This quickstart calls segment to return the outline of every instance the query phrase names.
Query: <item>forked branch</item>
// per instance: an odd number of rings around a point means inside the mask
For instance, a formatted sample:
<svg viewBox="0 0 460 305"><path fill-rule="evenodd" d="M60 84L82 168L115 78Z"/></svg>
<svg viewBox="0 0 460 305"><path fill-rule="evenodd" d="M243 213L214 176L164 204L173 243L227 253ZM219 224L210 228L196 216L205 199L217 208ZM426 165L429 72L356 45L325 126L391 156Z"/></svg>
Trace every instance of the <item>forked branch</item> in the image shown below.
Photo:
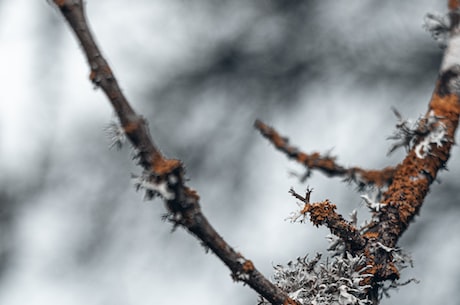
<svg viewBox="0 0 460 305"><path fill-rule="evenodd" d="M336 212L336 205L332 204L326 199L324 202L310 203L310 196L313 190L307 190L305 198L297 193L291 187L289 193L304 203L303 207L299 213L299 217L305 217L308 213L310 216L310 221L316 226L325 225L330 229L331 233L342 239L345 245L346 250L353 253L363 249L366 243L366 241L360 234L359 230L351 223L343 218L344 217Z"/></svg>
<svg viewBox="0 0 460 305"><path fill-rule="evenodd" d="M354 181L360 189L367 185L374 185L377 187L383 187L389 185L392 181L395 170L393 167L387 167L381 170L367 170L357 167L352 167L348 168L337 163L336 158L328 155L322 155L318 152L314 152L309 154L303 152L294 146L290 146L288 138L281 135L272 127L271 127L259 120L256 120L254 125L264 137L268 139L277 149L286 154L289 158L294 160L306 167L307 173L307 177L311 170L318 170L331 177L340 177L344 178L348 181Z"/></svg>

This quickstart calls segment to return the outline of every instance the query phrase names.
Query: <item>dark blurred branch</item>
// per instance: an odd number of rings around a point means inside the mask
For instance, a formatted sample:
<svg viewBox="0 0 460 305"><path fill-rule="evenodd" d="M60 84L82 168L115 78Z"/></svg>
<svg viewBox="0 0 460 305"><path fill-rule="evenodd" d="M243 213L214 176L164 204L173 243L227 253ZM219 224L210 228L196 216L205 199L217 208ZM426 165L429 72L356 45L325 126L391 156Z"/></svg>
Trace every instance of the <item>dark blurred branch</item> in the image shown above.
<svg viewBox="0 0 460 305"><path fill-rule="evenodd" d="M139 161L145 172L138 182L138 186L144 188L154 195L162 196L170 213L168 219L178 225L183 226L201 240L205 246L210 249L229 267L235 280L245 282L258 293L273 304L297 304L287 294L268 280L256 269L251 261L234 251L214 229L209 223L201 211L198 194L184 183L184 167L179 160L165 158L154 144L149 132L146 120L136 113L130 105L121 90L110 67L96 44L91 33L86 19L82 0L53 0L68 22L82 46L91 70L90 79L96 86L101 88L107 96L116 112L122 126L133 147L137 150Z"/></svg>
<svg viewBox="0 0 460 305"><path fill-rule="evenodd" d="M332 177L342 177L349 181L355 182L359 187L363 187L365 185L374 185L378 187L382 187L390 184L393 178L395 168L391 167L387 167L381 170L367 170L357 167L348 168L338 164L335 157L332 157L328 155L321 155L320 153L316 152L309 154L304 153L294 146L290 146L288 138L282 136L273 128L267 125L260 120L256 120L254 125L261 133L267 139L279 150L286 154L290 158L295 160L306 167L307 171L314 170L318 170Z"/></svg>

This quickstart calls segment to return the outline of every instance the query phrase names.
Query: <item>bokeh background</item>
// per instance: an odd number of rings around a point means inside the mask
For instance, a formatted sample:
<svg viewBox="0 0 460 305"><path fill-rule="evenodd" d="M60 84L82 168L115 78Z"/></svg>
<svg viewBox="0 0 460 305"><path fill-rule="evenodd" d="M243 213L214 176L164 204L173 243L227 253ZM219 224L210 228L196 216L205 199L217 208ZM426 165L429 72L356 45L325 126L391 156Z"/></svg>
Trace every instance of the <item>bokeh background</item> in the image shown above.
<svg viewBox="0 0 460 305"><path fill-rule="evenodd" d="M131 3L119 0L87 1L86 6L91 26L122 87L135 109L148 119L154 140L167 156L184 160L191 186L198 190L205 214L230 244L249 258L270 278L273 265L327 250L326 229L306 224L293 224L285 220L298 206L288 192L291 186L302 193L308 185L314 188L312 200L330 199L344 216L357 209L360 223L369 216L354 186L315 173L303 184L294 176L304 172L302 167L286 159L251 127L257 117L274 126L305 152L319 151L336 155L340 164L376 168L397 164L404 156L403 150L386 157L396 120L390 107L413 119L426 111L443 53L421 27L426 12L445 11L446 1L407 1L209 0L179 1L142 0ZM57 10L48 1L0 1L0 304L132 305L155 304L257 304L256 293L231 280L228 269L212 254L206 254L198 241L180 228L171 234L171 224L160 221L165 209L160 200L145 202L132 186L131 175L141 173L133 163L129 144L119 151L107 149L110 142L103 130L114 117L107 99L88 80L89 70L78 43ZM458 304L460 281L460 228L459 189L460 159L458 147L454 147L447 171L441 173L416 220L401 241L401 246L414 257L414 268L403 270L402 279L416 278L421 281L394 291L381 304Z"/></svg>

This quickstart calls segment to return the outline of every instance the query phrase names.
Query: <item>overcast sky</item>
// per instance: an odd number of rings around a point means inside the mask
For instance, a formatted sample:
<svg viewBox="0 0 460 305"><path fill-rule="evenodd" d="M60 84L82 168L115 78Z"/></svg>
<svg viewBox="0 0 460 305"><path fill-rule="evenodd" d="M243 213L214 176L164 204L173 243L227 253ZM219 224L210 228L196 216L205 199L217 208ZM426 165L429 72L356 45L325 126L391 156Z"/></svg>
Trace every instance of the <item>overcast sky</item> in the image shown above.
<svg viewBox="0 0 460 305"><path fill-rule="evenodd" d="M251 260L269 278L274 265L327 249L326 229L284 221L297 206L288 193L290 186L301 192L309 185L314 188L313 201L330 199L344 216L357 209L360 223L369 215L354 187L316 172L303 184L290 173L303 174L303 168L286 159L251 127L257 117L274 126L303 151L331 152L344 165L378 168L398 163L404 156L403 150L386 157L395 122L391 107L414 119L425 112L432 92L442 53L421 26L426 12L445 11L445 1L364 1L285 1L255 0L139 1L128 5L125 0L87 1L87 13L95 36L133 107L148 119L153 137L166 156L183 159L191 185L199 192L204 213L231 245ZM45 1L0 1L0 224L0 304L138 305L143 304L256 304L257 295L248 288L232 281L227 268L211 254L206 254L197 240L180 229L171 234L171 225L160 220L166 210L160 200L145 202L132 186L131 175L141 173L133 162L129 144L120 151L111 150L104 129L114 117L108 101L88 80L89 70L78 43L57 10ZM419 215L400 243L414 258L414 269L402 271L402 280L414 277L421 281L402 288L381 304L456 304L460 282L458 184L460 163L457 145L448 164L449 171L440 174L441 184L435 183Z"/></svg>

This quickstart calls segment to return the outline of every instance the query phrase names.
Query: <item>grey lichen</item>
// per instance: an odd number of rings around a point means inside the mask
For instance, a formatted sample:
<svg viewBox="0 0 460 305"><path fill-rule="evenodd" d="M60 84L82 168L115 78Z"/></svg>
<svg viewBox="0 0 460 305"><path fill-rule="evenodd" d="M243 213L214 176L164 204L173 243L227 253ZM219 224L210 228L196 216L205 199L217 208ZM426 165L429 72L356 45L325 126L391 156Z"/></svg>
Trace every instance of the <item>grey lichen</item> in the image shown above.
<svg viewBox="0 0 460 305"><path fill-rule="evenodd" d="M393 111L397 117L399 122L396 126L396 130L392 136L387 138L396 141L390 149L388 153L389 154L401 147L405 147L407 151L414 148L418 158L424 159L429 153L431 144L435 144L439 147L443 145L443 143L448 141L446 138L446 128L440 121L441 117L435 115L434 111L430 111L426 116L419 117L415 122L408 119L404 119L400 113L395 108Z"/></svg>
<svg viewBox="0 0 460 305"><path fill-rule="evenodd" d="M352 256L349 252L345 256L339 257L335 257L325 262L321 262L321 254L317 254L315 258L311 260L305 257L289 262L286 266L278 265L274 267L275 270L273 278L274 283L289 294L290 297L301 304L328 305L360 305L371 304L371 302L367 297L366 291L370 286L360 284L365 278L373 276L365 272L369 269L369 266L363 266L366 259L362 256ZM269 304L267 301L262 299L259 304Z"/></svg>

